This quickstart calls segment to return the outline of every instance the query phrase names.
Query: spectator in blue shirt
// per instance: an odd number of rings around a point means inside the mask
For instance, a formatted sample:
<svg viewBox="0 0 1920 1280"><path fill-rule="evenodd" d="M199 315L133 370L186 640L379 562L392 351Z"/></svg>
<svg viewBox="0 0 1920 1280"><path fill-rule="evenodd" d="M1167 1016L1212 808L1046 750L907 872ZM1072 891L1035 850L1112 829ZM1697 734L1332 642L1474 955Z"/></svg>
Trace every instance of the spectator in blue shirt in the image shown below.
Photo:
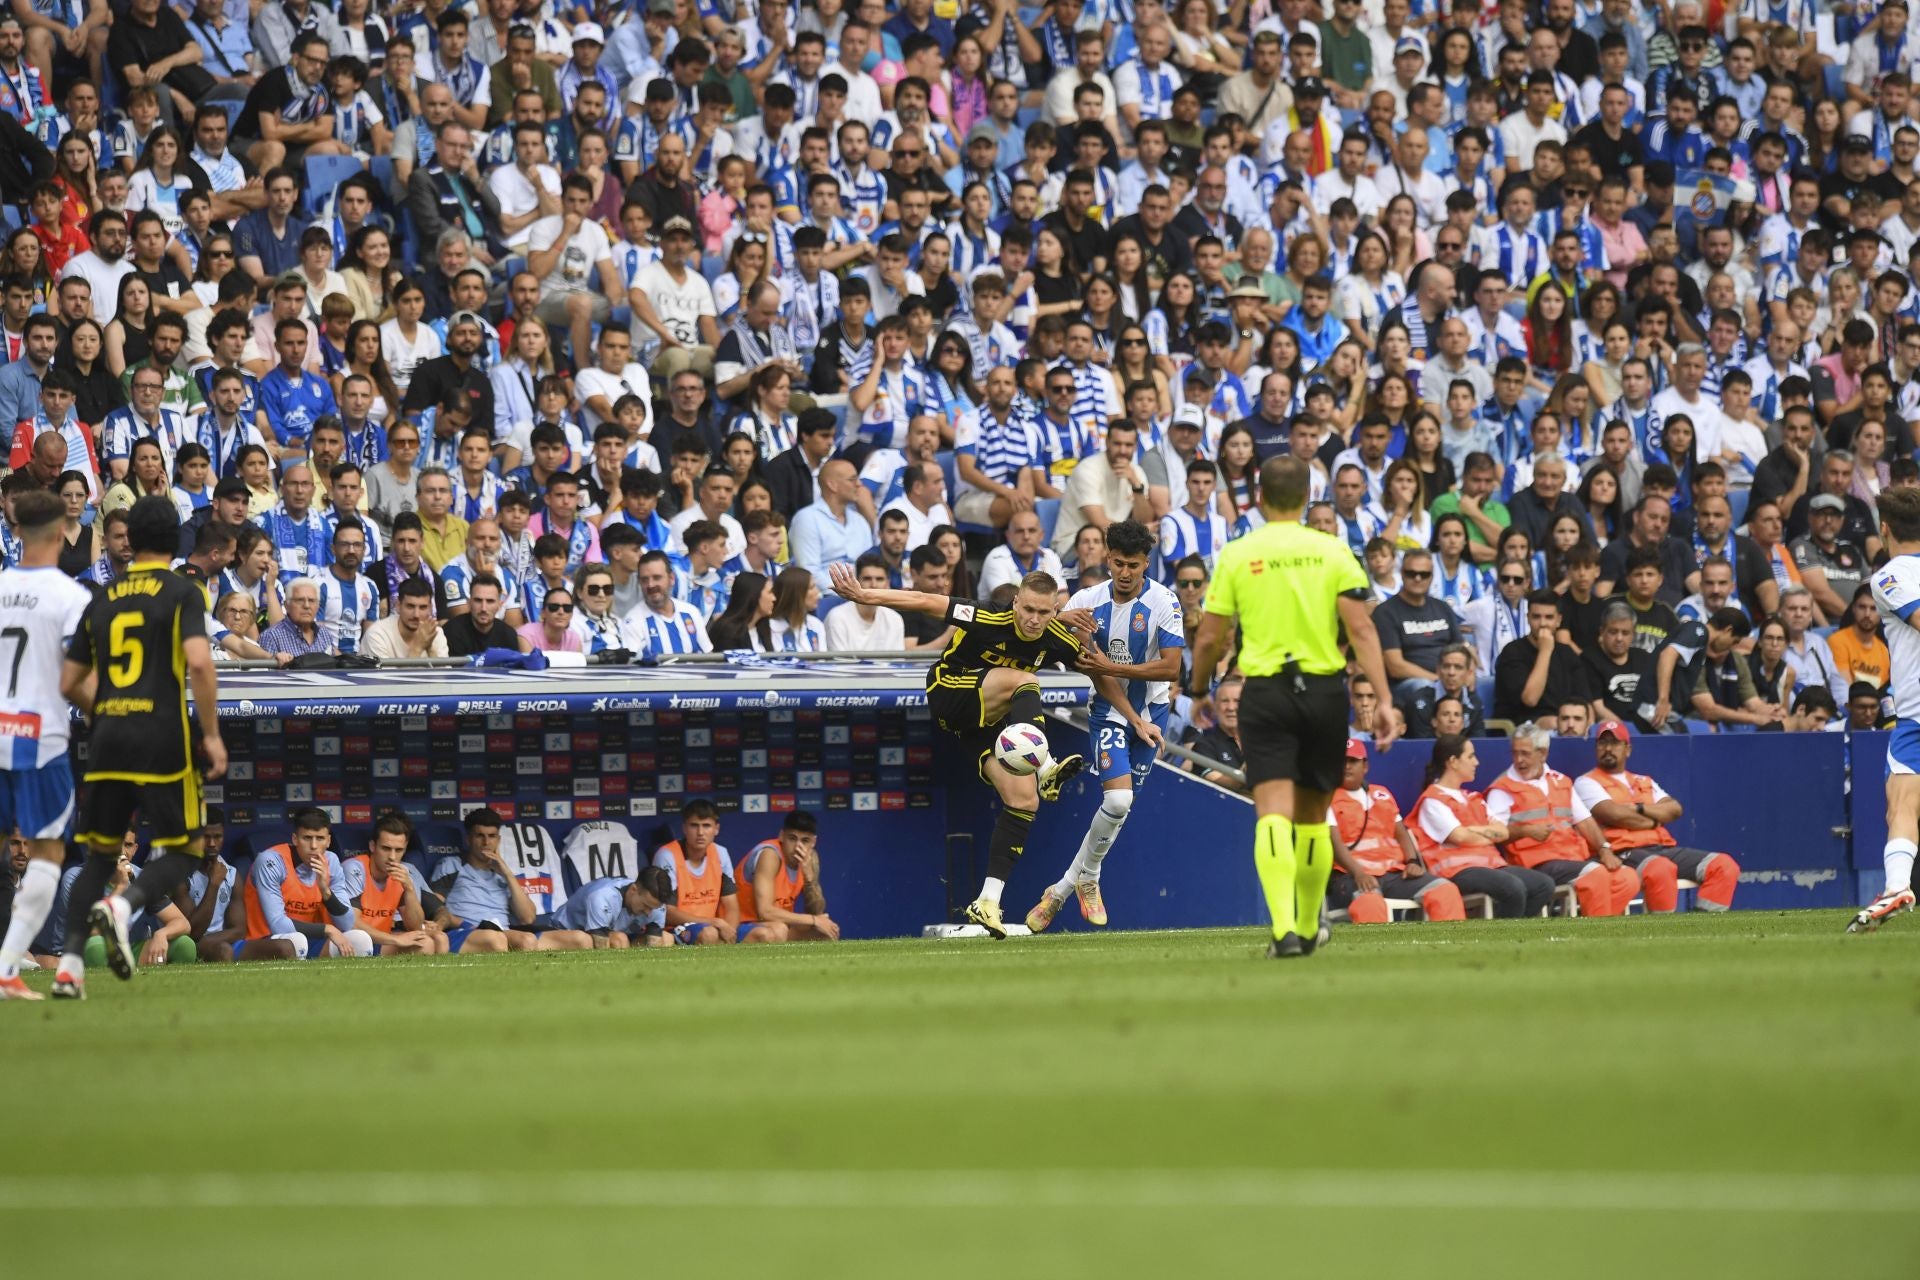
<svg viewBox="0 0 1920 1280"><path fill-rule="evenodd" d="M284 449L302 446L320 416L339 414L337 404L326 378L304 370L310 332L306 320L296 318L279 320L274 329L278 365L259 381L259 400L276 440Z"/></svg>
<svg viewBox="0 0 1920 1280"><path fill-rule="evenodd" d="M261 285L300 268L299 243L308 221L296 213L299 186L297 176L289 169L275 169L266 179L267 206L240 219L234 230L239 266Z"/></svg>
<svg viewBox="0 0 1920 1280"><path fill-rule="evenodd" d="M833 596L828 567L837 562L851 564L874 545L873 531L854 503L861 483L852 464L839 458L823 463L818 476L819 499L796 514L791 525L792 562L812 573L824 599L839 604L838 596Z"/></svg>

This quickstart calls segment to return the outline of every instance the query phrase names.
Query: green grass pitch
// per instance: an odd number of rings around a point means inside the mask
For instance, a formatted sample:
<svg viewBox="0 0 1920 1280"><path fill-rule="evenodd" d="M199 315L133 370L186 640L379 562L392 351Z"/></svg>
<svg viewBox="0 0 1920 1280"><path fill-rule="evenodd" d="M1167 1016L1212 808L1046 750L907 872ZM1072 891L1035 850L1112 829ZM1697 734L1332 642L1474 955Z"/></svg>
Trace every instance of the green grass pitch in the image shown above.
<svg viewBox="0 0 1920 1280"><path fill-rule="evenodd" d="M1920 920L1904 916L1876 937L1842 937L1839 912L1341 929L1329 950L1307 962L1264 962L1255 931L1073 937L235 967L147 972L127 987L95 972L87 1004L0 1007L8 1106L0 1127L0 1276L176 1277L649 1275L955 1276L1794 1277L1920 1276Z"/></svg>

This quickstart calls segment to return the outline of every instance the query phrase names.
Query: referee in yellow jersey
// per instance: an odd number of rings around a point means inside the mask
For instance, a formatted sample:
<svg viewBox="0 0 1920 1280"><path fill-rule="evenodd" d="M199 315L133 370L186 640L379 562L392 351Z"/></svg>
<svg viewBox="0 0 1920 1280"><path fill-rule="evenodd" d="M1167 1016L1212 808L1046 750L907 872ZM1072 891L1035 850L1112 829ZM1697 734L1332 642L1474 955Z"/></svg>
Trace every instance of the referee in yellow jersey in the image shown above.
<svg viewBox="0 0 1920 1280"><path fill-rule="evenodd" d="M1220 551L1192 658L1193 719L1203 725L1210 721L1211 675L1223 656L1236 618L1242 635L1237 665L1245 679L1239 707L1240 744L1256 808L1255 860L1272 921L1271 958L1310 955L1316 946L1322 901L1333 865L1333 849L1326 817L1332 792L1340 785L1349 721L1340 635L1344 631L1362 670L1378 688L1390 688L1368 605L1370 584L1347 544L1301 524L1311 475L1306 461L1285 455L1267 460L1260 472L1260 502L1267 523ZM1375 742L1383 750L1392 742L1394 717L1379 717Z"/></svg>

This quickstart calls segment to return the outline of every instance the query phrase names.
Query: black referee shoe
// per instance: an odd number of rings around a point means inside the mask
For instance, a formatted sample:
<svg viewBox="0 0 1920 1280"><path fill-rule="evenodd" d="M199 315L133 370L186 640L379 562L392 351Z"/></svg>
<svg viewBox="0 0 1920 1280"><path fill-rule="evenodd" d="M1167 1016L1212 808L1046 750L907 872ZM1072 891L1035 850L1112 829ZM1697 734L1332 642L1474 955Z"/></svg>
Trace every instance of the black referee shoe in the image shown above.
<svg viewBox="0 0 1920 1280"><path fill-rule="evenodd" d="M1272 959L1296 958L1309 954L1300 936L1291 931L1279 938L1270 942L1266 952L1266 957Z"/></svg>

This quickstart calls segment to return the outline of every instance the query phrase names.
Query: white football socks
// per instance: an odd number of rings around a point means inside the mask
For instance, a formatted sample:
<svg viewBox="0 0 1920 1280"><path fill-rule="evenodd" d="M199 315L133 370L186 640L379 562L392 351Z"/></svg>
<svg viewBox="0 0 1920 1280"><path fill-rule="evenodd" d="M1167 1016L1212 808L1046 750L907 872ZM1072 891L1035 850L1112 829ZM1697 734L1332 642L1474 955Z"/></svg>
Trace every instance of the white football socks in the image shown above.
<svg viewBox="0 0 1920 1280"><path fill-rule="evenodd" d="M1101 864L1127 820L1133 798L1132 790L1103 791L1101 804L1091 821L1079 849L1064 878L1055 884L1056 892L1062 895L1072 895L1079 880L1087 879L1098 880Z"/></svg>
<svg viewBox="0 0 1920 1280"><path fill-rule="evenodd" d="M61 871L59 864L34 858L28 865L16 890L11 917L0 952L0 977L11 978L17 976L21 959L26 955L44 923L56 897Z"/></svg>
<svg viewBox="0 0 1920 1280"><path fill-rule="evenodd" d="M981 900L996 904L1000 903L1005 884L1003 880L992 877L986 877L979 895Z"/></svg>
<svg viewBox="0 0 1920 1280"><path fill-rule="evenodd" d="M1911 888L1913 869L1918 849L1914 841L1901 839L1888 840L1884 847L1883 860L1885 871L1885 884L1884 893L1894 893Z"/></svg>

